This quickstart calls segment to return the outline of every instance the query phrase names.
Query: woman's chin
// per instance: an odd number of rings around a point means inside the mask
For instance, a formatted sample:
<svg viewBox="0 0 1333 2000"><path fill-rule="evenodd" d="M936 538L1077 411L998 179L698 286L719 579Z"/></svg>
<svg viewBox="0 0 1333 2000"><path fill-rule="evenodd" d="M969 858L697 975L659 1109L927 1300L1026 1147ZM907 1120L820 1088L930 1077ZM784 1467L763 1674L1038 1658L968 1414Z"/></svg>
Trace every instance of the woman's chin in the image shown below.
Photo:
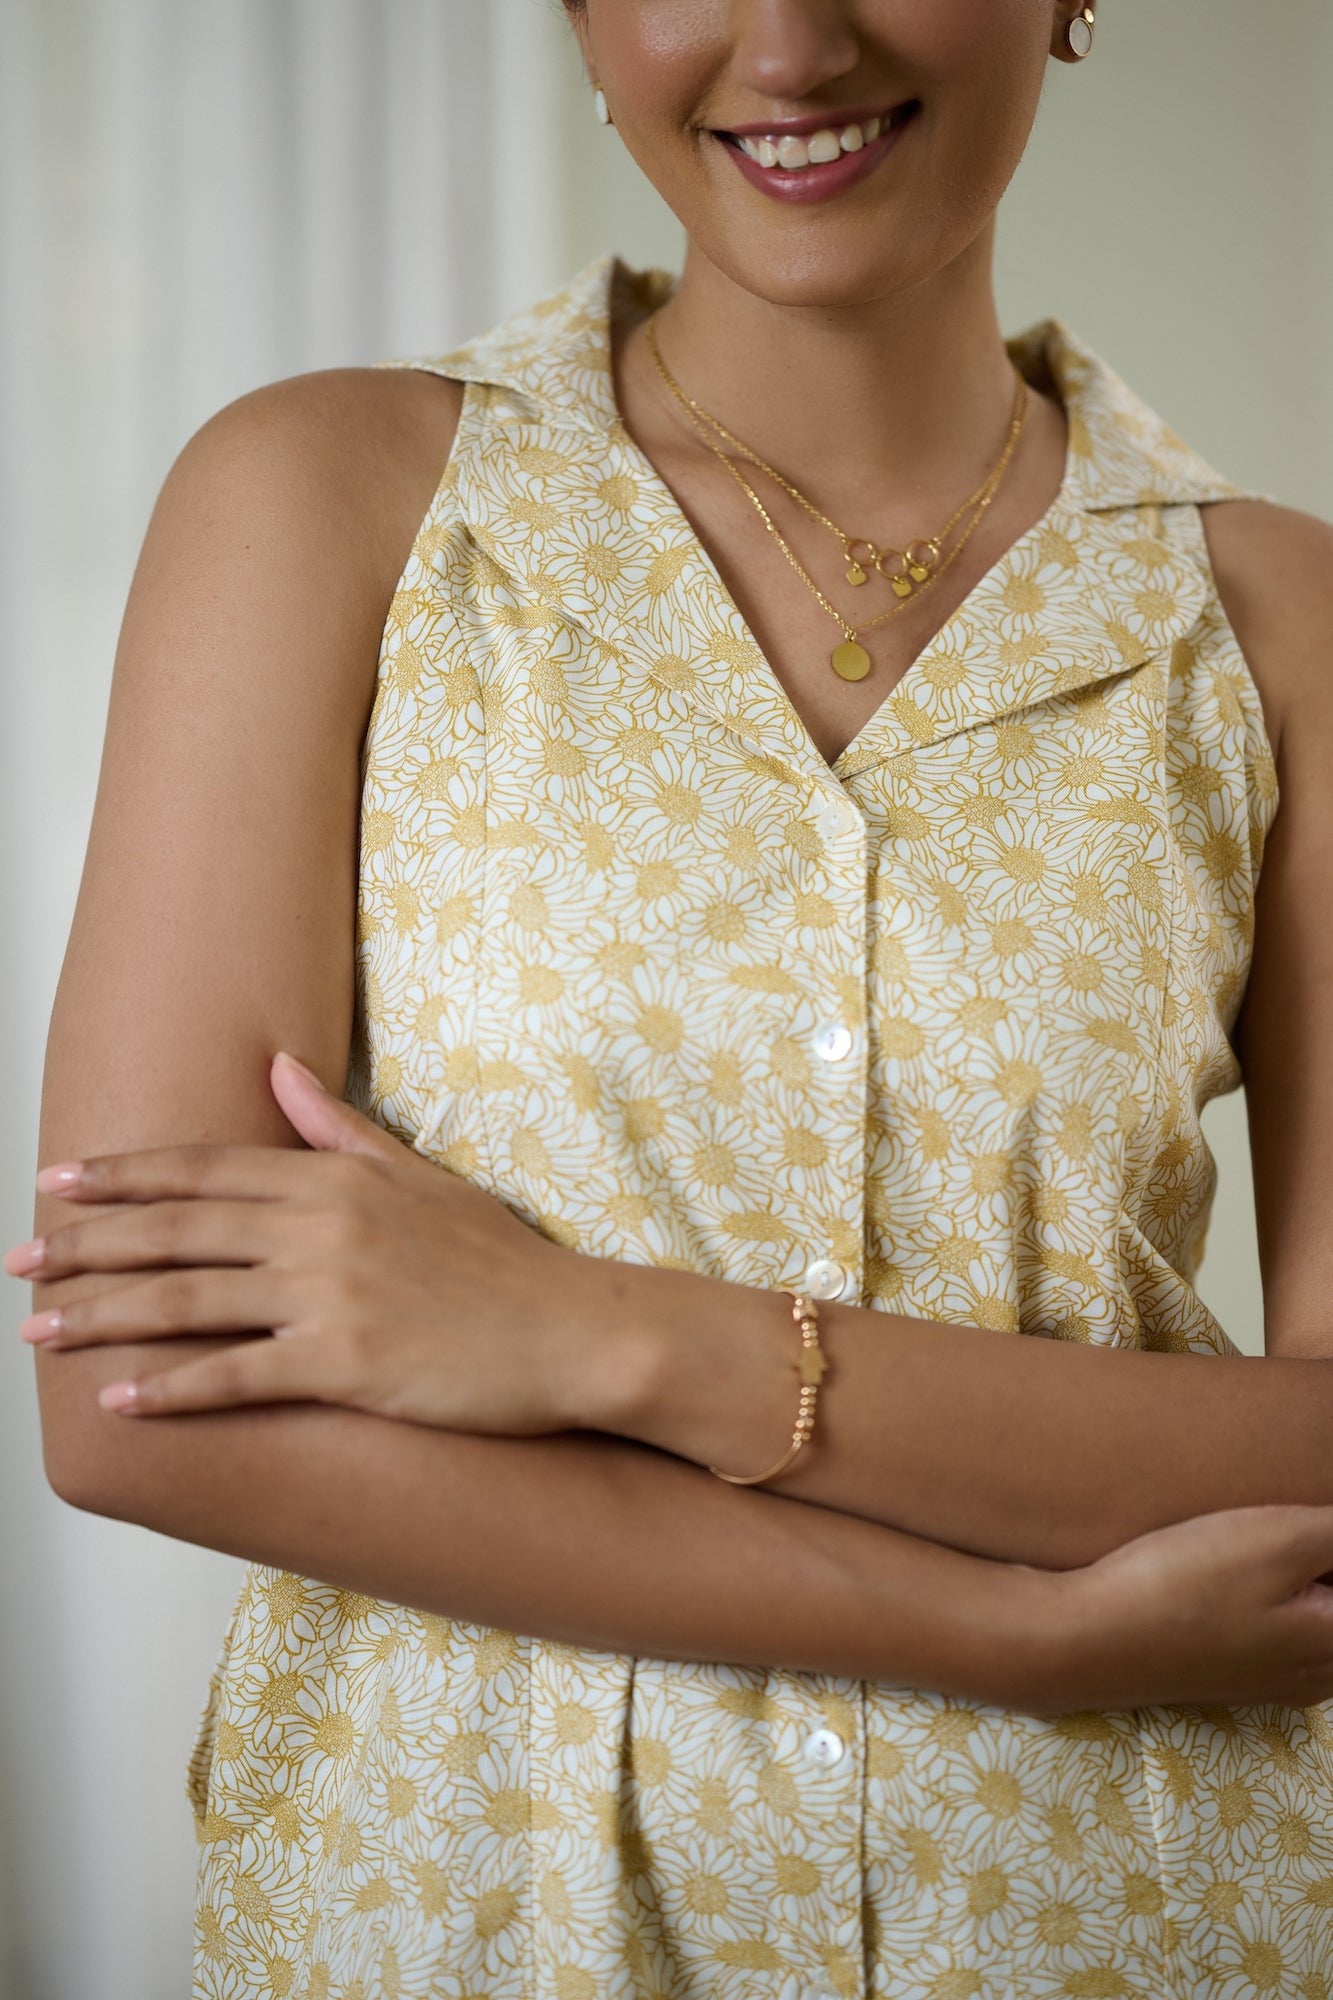
<svg viewBox="0 0 1333 2000"><path fill-rule="evenodd" d="M899 293L916 282L935 265L935 257L914 258L903 254L890 243L868 244L863 239L848 241L812 230L773 232L769 240L756 240L754 233L702 246L711 261L742 289L770 304L781 307L837 310L872 304Z"/></svg>

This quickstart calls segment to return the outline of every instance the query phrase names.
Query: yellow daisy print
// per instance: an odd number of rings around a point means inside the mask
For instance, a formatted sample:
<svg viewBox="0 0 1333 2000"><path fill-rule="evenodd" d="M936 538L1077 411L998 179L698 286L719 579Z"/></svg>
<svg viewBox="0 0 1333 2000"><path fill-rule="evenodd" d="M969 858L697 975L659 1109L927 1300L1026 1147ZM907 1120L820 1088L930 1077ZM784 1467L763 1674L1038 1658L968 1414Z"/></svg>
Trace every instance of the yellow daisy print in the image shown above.
<svg viewBox="0 0 1333 2000"><path fill-rule="evenodd" d="M426 367L468 383L456 446L392 601L364 749L356 1024L347 1096L386 1128L578 1250L1058 1340L1229 1353L1235 1346L1193 1289L1216 1179L1199 1109L1241 1081L1230 1039L1249 967L1256 878L1279 796L1258 696L1212 583L1199 506L1239 495L1057 319L1009 341L1021 371L1059 394L1070 421L1058 498L974 589L831 768L820 757L673 497L619 422L610 373L610 313L622 292L658 302L674 280L604 256L546 300ZM193 2000L1283 2000L1333 1996L1333 1709L1158 1707L1039 1720L905 1686L596 1652L426 1615L257 1565L249 1570L211 1683L188 1778L201 1846Z"/></svg>

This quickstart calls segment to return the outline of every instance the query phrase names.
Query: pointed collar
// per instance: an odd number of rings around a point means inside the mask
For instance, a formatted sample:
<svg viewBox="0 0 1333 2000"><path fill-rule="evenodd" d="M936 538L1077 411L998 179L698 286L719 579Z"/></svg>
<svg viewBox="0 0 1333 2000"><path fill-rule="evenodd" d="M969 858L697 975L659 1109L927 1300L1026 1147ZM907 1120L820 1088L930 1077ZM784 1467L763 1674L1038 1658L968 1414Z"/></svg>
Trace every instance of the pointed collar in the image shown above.
<svg viewBox="0 0 1333 2000"><path fill-rule="evenodd" d="M398 362L489 387L485 402L461 427L450 474L458 505L474 537L542 622L578 624L597 641L597 655L622 682L666 677L693 714L742 738L753 752L804 781L827 784L830 771L681 509L620 420L612 372L611 325L624 288L647 309L671 295L672 274L632 269L606 254L549 297L444 356ZM1023 707L1157 659L1165 668L1173 645L1191 630L1207 597L1207 575L1188 542L1163 534L1157 508L1244 495L1169 429L1092 350L1052 317L1009 339L1010 353L1027 379L1058 394L1069 422L1065 474L1056 500L975 585L830 768L841 779Z"/></svg>
<svg viewBox="0 0 1333 2000"><path fill-rule="evenodd" d="M634 301L647 310L666 302L675 286L675 276L661 269L634 270L613 253L604 253L544 299L443 355L406 364L507 390L531 418L604 432L621 428L611 368L612 312ZM1069 428L1067 477L1063 497L1073 507L1095 511L1156 503L1194 503L1249 496L1186 444L1099 355L1058 318L1048 317L1009 337L1005 344L1028 381L1056 392L1066 411Z"/></svg>

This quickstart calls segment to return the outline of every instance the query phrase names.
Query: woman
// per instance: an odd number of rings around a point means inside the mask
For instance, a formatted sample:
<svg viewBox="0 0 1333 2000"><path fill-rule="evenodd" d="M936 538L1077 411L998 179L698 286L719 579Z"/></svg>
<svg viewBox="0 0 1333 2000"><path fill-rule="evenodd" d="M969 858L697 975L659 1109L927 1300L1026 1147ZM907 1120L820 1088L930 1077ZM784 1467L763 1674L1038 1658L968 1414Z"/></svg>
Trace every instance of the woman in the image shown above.
<svg viewBox="0 0 1333 2000"><path fill-rule="evenodd" d="M1320 1289L1333 1053L1319 894L1329 842L1328 526L1235 487L1181 442L1057 319L1002 338L990 280L995 208L1025 143L1048 62L1087 59L1095 20L1063 0L590 1L569 9L602 110L689 231L680 281L601 258L549 299L441 360L281 382L220 413L182 454L156 510L126 617L90 850L48 1050L37 1239L5 1263L33 1279L49 1478L67 1501L251 1559L189 1773L201 1845L195 1996L625 1996L1304 1995L1333 1991L1333 1523L1326 1443L1333 1377ZM1244 1068L1249 1084L1270 1355L1247 1362L1193 1290L1213 1181L1197 1113Z"/></svg>

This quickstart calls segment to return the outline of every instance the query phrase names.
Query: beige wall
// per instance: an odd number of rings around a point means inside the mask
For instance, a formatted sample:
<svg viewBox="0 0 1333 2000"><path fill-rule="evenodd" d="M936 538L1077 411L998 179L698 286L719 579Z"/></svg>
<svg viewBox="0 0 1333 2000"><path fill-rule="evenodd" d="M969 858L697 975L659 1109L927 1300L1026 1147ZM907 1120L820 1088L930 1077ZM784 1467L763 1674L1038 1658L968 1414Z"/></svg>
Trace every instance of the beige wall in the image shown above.
<svg viewBox="0 0 1333 2000"><path fill-rule="evenodd" d="M1063 319L1225 474L1292 504L1333 518L1333 372L1326 363L1333 326L1333 12L1327 0L1286 0L1280 9L1248 0L1101 0L1094 56L1078 68L1052 65L1033 140L1002 206L995 275L1002 322L1009 332L1051 313ZM596 124L570 38L563 77L572 200L567 227L569 267L610 246L637 263L678 264L683 233L614 136ZM1234 1338L1249 1351L1262 1351L1262 1318L1243 1092L1210 1105L1204 1126L1219 1163L1219 1184L1200 1290Z"/></svg>

